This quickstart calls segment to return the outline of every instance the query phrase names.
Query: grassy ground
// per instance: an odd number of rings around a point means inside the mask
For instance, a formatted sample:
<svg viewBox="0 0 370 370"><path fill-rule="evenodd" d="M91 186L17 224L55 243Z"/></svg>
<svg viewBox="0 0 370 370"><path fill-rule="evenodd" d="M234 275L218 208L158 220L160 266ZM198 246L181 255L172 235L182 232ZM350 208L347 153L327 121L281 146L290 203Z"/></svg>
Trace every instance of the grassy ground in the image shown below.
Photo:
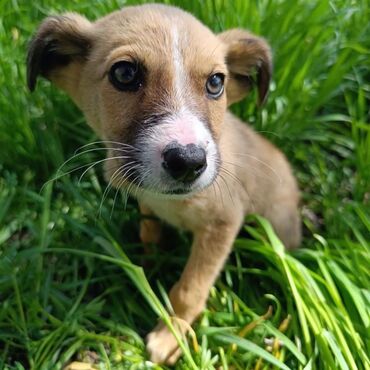
<svg viewBox="0 0 370 370"><path fill-rule="evenodd" d="M224 270L211 293L206 310L195 326L196 339L184 344L185 354L176 369L369 369L370 337L370 128L369 124L370 72L370 6L368 1L291 1L287 0L259 1L188 0L175 2L189 10L216 31L236 26L248 28L268 38L274 50L275 70L270 99L262 111L256 111L252 98L234 107L234 111L281 147L293 164L303 195L302 210L306 232L302 248L290 255L285 252L265 221L254 218L244 226L250 237L240 237ZM84 118L67 98L42 80L35 94L30 94L25 87L25 56L27 44L39 21L47 15L68 10L79 11L92 19L125 5L124 1L109 0L100 2L67 0L17 1L0 0L0 348L0 369L59 369L73 360L94 360L99 369L123 369L164 368L147 362L143 338L160 316L170 323L167 313L165 292L178 277L186 259L190 236L170 231L170 250L143 257L138 238L139 215L134 202L130 200L125 210L123 202L117 200L112 213L115 193L111 192L99 210L105 185L99 166L92 169L79 181L82 170L40 187L55 175L57 168L81 146L96 139L84 124ZM92 153L74 159L71 169L102 157ZM151 264L145 273L135 265Z"/></svg>

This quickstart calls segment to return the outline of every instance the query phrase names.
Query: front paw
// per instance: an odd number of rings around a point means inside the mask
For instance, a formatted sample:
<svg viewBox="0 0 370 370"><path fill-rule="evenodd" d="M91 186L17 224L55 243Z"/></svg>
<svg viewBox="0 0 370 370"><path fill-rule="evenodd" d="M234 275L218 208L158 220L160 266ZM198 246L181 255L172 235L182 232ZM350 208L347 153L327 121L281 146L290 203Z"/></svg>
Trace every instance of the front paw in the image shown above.
<svg viewBox="0 0 370 370"><path fill-rule="evenodd" d="M150 360L155 363L160 364L174 365L182 353L175 338L165 324L159 323L152 332L148 334L147 339L147 350L150 356Z"/></svg>

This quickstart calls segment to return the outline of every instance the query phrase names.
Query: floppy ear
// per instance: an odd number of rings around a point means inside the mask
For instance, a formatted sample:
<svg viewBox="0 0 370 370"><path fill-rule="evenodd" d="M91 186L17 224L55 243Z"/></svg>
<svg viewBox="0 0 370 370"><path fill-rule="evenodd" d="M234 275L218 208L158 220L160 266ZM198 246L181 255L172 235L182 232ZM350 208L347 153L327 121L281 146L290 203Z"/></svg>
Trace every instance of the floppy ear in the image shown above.
<svg viewBox="0 0 370 370"><path fill-rule="evenodd" d="M271 53L270 48L266 41L262 38L256 36L244 30L238 29L233 29L219 34L220 38L226 46L227 53L226 60L229 72L229 81L226 89L228 105L238 101L245 97L252 88L254 84L257 84L258 90L258 102L260 106L265 102L268 92L272 69Z"/></svg>
<svg viewBox="0 0 370 370"><path fill-rule="evenodd" d="M92 40L91 24L86 18L74 13L67 13L60 16L52 16L45 19L40 26L29 47L27 59L27 79L28 87L32 92L35 88L38 75L46 77L58 86L71 94L71 90L76 88L79 78L79 72L82 65L88 55Z"/></svg>

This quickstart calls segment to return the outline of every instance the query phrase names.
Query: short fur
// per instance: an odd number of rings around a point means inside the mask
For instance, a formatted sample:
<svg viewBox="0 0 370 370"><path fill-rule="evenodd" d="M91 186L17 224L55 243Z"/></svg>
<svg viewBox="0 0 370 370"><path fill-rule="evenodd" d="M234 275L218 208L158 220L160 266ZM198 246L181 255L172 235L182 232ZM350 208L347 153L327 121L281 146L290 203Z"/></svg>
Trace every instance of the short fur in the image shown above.
<svg viewBox="0 0 370 370"><path fill-rule="evenodd" d="M269 219L282 241L290 248L299 246L301 234L298 208L299 192L287 160L279 150L228 111L227 106L245 97L253 86L257 84L259 103L263 103L267 95L272 66L270 49L265 40L241 29L235 29L216 35L189 14L177 8L160 5L145 5L124 8L92 23L82 16L72 13L47 18L40 26L30 46L28 58L28 85L33 91L38 75L42 75L67 92L84 113L88 123L102 140L111 141L106 170L107 178L117 186L129 187L136 194L143 215L156 215L173 226L191 231L194 237L189 259L180 279L170 291L170 299L176 315L191 324L203 310L211 287L223 266L246 214L257 213ZM147 145L157 148L158 142L174 135L188 138L197 135L206 141L209 169L196 185L191 185L187 194L179 196L170 193L178 184L164 176L160 167L153 169L157 164L154 151L148 152ZM145 71L145 84L138 92L122 92L114 88L107 77L110 68L116 61L140 61ZM147 346L152 361L173 364L180 354L174 337L162 323L148 335ZM225 74L225 93L217 100L206 96L204 86L209 75L216 72ZM144 243L158 242L160 234L160 223L145 217L141 224L140 237ZM126 154L136 163L136 169L125 160L114 158L121 149L112 142L130 145L138 152ZM171 133L174 127L181 127L180 133ZM146 178L141 172L143 167L148 171ZM119 172L124 166L129 170Z"/></svg>

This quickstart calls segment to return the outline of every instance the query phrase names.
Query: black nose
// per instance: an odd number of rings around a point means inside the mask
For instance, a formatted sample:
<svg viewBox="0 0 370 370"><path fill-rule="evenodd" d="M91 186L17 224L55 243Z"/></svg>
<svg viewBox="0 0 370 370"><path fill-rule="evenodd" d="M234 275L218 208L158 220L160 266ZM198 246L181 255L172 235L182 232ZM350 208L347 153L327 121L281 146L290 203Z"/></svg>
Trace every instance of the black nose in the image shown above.
<svg viewBox="0 0 370 370"><path fill-rule="evenodd" d="M204 149L193 144L189 144L185 146L175 146L171 145L168 149L165 148L163 155L164 160L162 164L166 170L174 179L185 182L191 182L200 176L207 166L206 153Z"/></svg>

